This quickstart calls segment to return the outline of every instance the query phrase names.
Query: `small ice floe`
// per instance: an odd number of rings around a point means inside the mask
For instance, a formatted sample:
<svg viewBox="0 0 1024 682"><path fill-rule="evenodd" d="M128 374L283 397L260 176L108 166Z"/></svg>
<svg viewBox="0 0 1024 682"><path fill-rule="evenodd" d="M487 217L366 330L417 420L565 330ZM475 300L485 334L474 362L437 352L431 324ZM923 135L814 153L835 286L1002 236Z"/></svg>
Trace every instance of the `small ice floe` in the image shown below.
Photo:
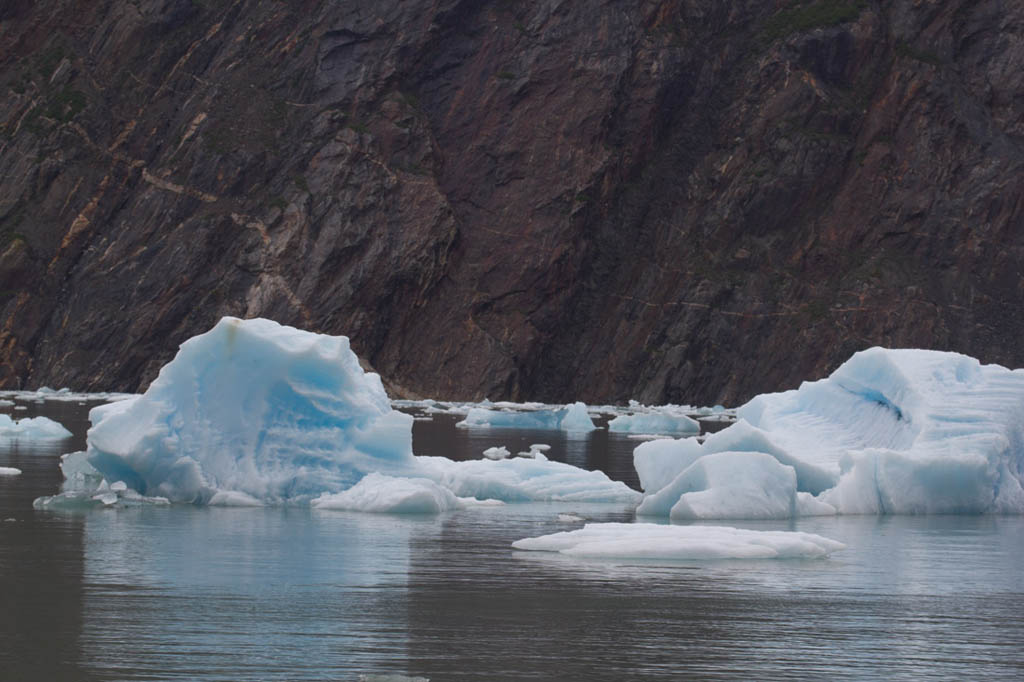
<svg viewBox="0 0 1024 682"><path fill-rule="evenodd" d="M584 403L578 402L556 409L532 409L528 410L507 408L503 409L493 409L482 407L474 407L469 410L465 419L455 425L461 428L488 428L492 427L545 430L559 430L571 433L585 433L596 429Z"/></svg>
<svg viewBox="0 0 1024 682"><path fill-rule="evenodd" d="M11 477L20 475L22 472L20 469L12 467L0 467L0 476L11 476Z"/></svg>
<svg viewBox="0 0 1024 682"><path fill-rule="evenodd" d="M570 523L581 522L586 520L586 518L573 513L560 513L557 517L557 521L565 523Z"/></svg>
<svg viewBox="0 0 1024 682"><path fill-rule="evenodd" d="M12 419L9 415L0 414L0 438L14 438L30 440L41 440L60 439L69 437L73 434L57 422L42 416L17 420Z"/></svg>
<svg viewBox="0 0 1024 682"><path fill-rule="evenodd" d="M508 458L511 453L506 447L502 447L494 446L496 447L491 447L483 451L483 456L488 459L493 460L499 460Z"/></svg>
<svg viewBox="0 0 1024 682"><path fill-rule="evenodd" d="M682 434L696 434L701 430L698 422L685 415L679 414L668 414L652 412L639 414L617 416L608 423L609 432L639 433Z"/></svg>
<svg viewBox="0 0 1024 682"><path fill-rule="evenodd" d="M553 552L580 558L666 560L761 559L807 559L822 558L846 547L843 543L810 533L787 531L760 531L718 526L679 526L636 523L589 523L581 529L519 540L511 544L514 549Z"/></svg>
<svg viewBox="0 0 1024 682"><path fill-rule="evenodd" d="M548 459L544 452L550 449L550 445L542 444L531 444L529 451L521 451L516 454L517 457L547 461Z"/></svg>
<svg viewBox="0 0 1024 682"><path fill-rule="evenodd" d="M0 399L0 407L10 407L15 405L14 401L4 399Z"/></svg>

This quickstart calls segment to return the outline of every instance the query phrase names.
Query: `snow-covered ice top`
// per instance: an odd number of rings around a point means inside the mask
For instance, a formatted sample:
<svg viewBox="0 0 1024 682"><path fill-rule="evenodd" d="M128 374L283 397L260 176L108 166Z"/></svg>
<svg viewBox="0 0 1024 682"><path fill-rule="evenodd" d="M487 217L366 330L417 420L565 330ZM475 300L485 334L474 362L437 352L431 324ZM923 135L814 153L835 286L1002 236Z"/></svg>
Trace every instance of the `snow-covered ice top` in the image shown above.
<svg viewBox="0 0 1024 682"><path fill-rule="evenodd" d="M582 529L523 539L512 543L514 548L522 550L555 552L579 558L667 560L753 559L821 558L845 547L842 543L815 534L786 531L759 531L717 526L679 526L639 523L601 523L585 525Z"/></svg>
<svg viewBox="0 0 1024 682"><path fill-rule="evenodd" d="M365 506L366 511L423 509L423 500L434 496L437 510L451 507L449 495L519 501L552 500L636 502L640 494L602 474L543 459L457 462L438 457L416 457L412 451L412 417L393 410L377 375L363 371L346 337L319 335L264 320L223 319L210 331L186 341L144 395L91 409L87 451L64 456L61 466L66 478L64 494L35 501L37 508L132 504L144 499L224 505L303 504L318 498L320 508ZM422 483L395 479L426 479L448 490L446 494ZM367 474L380 474L363 483Z"/></svg>
<svg viewBox="0 0 1024 682"><path fill-rule="evenodd" d="M576 402L557 409L535 409L531 410L509 409L491 409L483 407L470 408L465 419L455 425L464 428L485 428L494 427L524 429L559 430L571 433L586 433L596 428L587 411L586 405L581 402Z"/></svg>
<svg viewBox="0 0 1024 682"><path fill-rule="evenodd" d="M765 453L794 471L798 491L817 497L795 507L795 513L826 513L830 507L839 513L1024 513L1024 370L1011 370L995 365L982 365L973 358L949 352L873 348L856 354L826 379L802 384L800 389L758 396L737 410L740 421L700 443L692 440L646 442L634 450L634 462L647 497L658 496L659 503L644 503L665 513L674 507L660 491L681 477L692 481L698 474L686 472L703 458L721 452ZM693 493L693 485L674 484L684 495ZM722 492L729 475L723 475L721 485L709 486ZM762 502L751 501L753 512Z"/></svg>
<svg viewBox="0 0 1024 682"><path fill-rule="evenodd" d="M72 433L59 423L46 417L41 416L16 420L5 414L0 414L0 438L35 440L46 440L59 439L71 437Z"/></svg>

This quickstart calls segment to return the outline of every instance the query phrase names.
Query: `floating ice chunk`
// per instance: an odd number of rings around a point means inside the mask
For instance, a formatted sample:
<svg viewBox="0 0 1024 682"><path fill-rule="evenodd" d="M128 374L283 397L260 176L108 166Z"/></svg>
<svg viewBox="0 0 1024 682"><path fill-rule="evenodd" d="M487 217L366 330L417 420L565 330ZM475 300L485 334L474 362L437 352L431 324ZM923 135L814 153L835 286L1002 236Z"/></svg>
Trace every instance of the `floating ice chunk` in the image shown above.
<svg viewBox="0 0 1024 682"><path fill-rule="evenodd" d="M15 405L14 401L4 399L0 399L0 407L10 407Z"/></svg>
<svg viewBox="0 0 1024 682"><path fill-rule="evenodd" d="M8 415L0 413L0 437L39 440L60 439L69 437L73 434L59 423L43 416L14 420Z"/></svg>
<svg viewBox="0 0 1024 682"><path fill-rule="evenodd" d="M70 511L90 509L100 507L124 507L146 505L168 505L169 499L158 496L143 496L119 480L110 485L96 469L89 464L86 452L77 452L62 455L60 467L65 478L61 494L37 498L33 502L33 507L37 509Z"/></svg>
<svg viewBox="0 0 1024 682"><path fill-rule="evenodd" d="M780 531L758 531L716 526L677 526L654 524L603 523L585 525L582 529L520 540L511 544L515 549L554 552L582 558L674 560L822 558L845 547L842 543L811 533Z"/></svg>
<svg viewBox="0 0 1024 682"><path fill-rule="evenodd" d="M116 504L119 498L117 494L113 492L104 492L92 496L92 500L100 502L103 505L108 507Z"/></svg>
<svg viewBox="0 0 1024 682"><path fill-rule="evenodd" d="M557 516L558 521L564 523L573 523L587 520L585 518L576 514L570 513L562 513Z"/></svg>
<svg viewBox="0 0 1024 682"><path fill-rule="evenodd" d="M596 428L587 411L586 405L581 402L577 402L559 409L515 410L511 409L497 410L480 407L470 408L465 419L455 425L464 428L484 428L493 427L550 430L560 430L572 433L590 432Z"/></svg>
<svg viewBox="0 0 1024 682"><path fill-rule="evenodd" d="M215 493L210 499L208 503L210 506L231 507L257 507L264 506L264 503L260 500L243 492L235 491L224 491L222 490Z"/></svg>
<svg viewBox="0 0 1024 682"><path fill-rule="evenodd" d="M797 511L796 473L792 467L780 464L775 458L767 454L755 452L722 452L701 457L653 494L645 496L637 511L638 515L667 516L673 519L782 519L792 517Z"/></svg>
<svg viewBox="0 0 1024 682"><path fill-rule="evenodd" d="M653 434L671 434L698 433L700 429L699 423L685 415L677 415L657 413L640 413L642 414L624 415L616 417L609 422L608 427L609 431L616 432Z"/></svg>
<svg viewBox="0 0 1024 682"><path fill-rule="evenodd" d="M410 473L417 468L411 448L411 417L392 410L378 376L363 372L347 338L313 334L265 320L222 319L211 331L186 341L143 396L94 408L90 415L94 425L88 435L88 461L105 478L124 481L137 492L183 502L208 502L219 490L245 494L265 502L306 501L324 492L340 492L372 471Z"/></svg>
<svg viewBox="0 0 1024 682"><path fill-rule="evenodd" d="M18 405L13 408L16 411L27 411L27 406L22 405Z"/></svg>
<svg viewBox="0 0 1024 682"><path fill-rule="evenodd" d="M134 394L117 393L107 392L83 393L73 392L68 389L53 390L44 388L37 391L0 391L0 395L4 398L11 398L23 400L31 400L37 402L72 402L81 403L85 401L114 401L134 397Z"/></svg>
<svg viewBox="0 0 1024 682"><path fill-rule="evenodd" d="M724 451L763 452L795 470L797 481L796 514L856 513L1024 513L1024 370L1010 370L954 353L874 348L854 355L827 379L802 384L798 390L758 396L737 410L740 421L698 443L692 440L657 441L637 446L633 458L644 490L651 498L700 458ZM718 479L725 486L728 477Z"/></svg>
<svg viewBox="0 0 1024 682"><path fill-rule="evenodd" d="M494 447L488 448L482 453L485 458L492 460L498 460L508 458L511 453L506 447L499 447Z"/></svg>
<svg viewBox="0 0 1024 682"><path fill-rule="evenodd" d="M22 472L20 469L12 467L0 467L0 476L19 476Z"/></svg>
<svg viewBox="0 0 1024 682"><path fill-rule="evenodd" d="M759 452L769 454L783 464L792 466L796 473L798 490L816 494L833 486L838 478L838 472L799 457L775 444L766 433L741 420L725 429L710 435L702 442L692 438L676 440L657 440L640 444L634 451L634 465L639 475L641 486L647 494L656 492L671 481L694 462L703 456L721 452Z"/></svg>
<svg viewBox="0 0 1024 682"><path fill-rule="evenodd" d="M371 472L353 487L339 493L325 494L313 500L310 505L315 508L329 510L345 510L380 513L436 513L458 509L463 506L460 500L449 490L428 479L414 478L396 478Z"/></svg>
<svg viewBox="0 0 1024 682"><path fill-rule="evenodd" d="M534 444L530 446L529 451L518 452L515 456L520 457L529 458L547 461L548 459L544 452L550 449L550 445L538 444Z"/></svg>
<svg viewBox="0 0 1024 682"><path fill-rule="evenodd" d="M1024 513L1024 370L1011 370L995 365L982 365L973 358L949 352L873 348L854 355L827 379L802 385L798 390L759 396L738 410L739 415L761 430L772 443L795 459L829 472L836 487L818 497L842 513Z"/></svg>
<svg viewBox="0 0 1024 682"><path fill-rule="evenodd" d="M601 471L588 471L563 463L541 459L513 458L495 461L477 460L457 462L446 458L420 456L419 459L427 476L462 497L491 498L508 502L551 501L634 503L639 501L640 494L619 481L612 481Z"/></svg>

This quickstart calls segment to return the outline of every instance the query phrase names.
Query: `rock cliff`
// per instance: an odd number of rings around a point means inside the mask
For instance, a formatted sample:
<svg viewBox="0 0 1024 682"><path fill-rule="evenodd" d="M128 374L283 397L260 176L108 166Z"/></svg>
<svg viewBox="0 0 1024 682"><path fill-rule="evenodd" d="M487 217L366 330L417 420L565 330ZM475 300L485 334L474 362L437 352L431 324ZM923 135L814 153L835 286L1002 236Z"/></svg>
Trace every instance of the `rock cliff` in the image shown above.
<svg viewBox="0 0 1024 682"><path fill-rule="evenodd" d="M482 1L460 0L111 0L99 3L9 0L0 11L0 384L7 387L66 385L77 389L140 390L183 341L224 315L263 316L311 330L351 335L355 349L404 392L437 397L729 403L826 373L856 350L874 344L959 350L991 362L1024 367L1024 4L1007 0L810 0Z"/></svg>

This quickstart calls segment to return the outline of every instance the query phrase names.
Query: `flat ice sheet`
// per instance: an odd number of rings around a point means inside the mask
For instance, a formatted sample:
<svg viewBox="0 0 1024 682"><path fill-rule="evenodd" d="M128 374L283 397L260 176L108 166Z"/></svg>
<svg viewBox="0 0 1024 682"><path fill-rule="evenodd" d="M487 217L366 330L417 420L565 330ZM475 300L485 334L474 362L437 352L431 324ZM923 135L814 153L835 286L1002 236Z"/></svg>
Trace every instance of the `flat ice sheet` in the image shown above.
<svg viewBox="0 0 1024 682"><path fill-rule="evenodd" d="M749 559L811 559L822 558L845 547L842 543L815 534L786 531L759 531L720 526L679 526L639 523L586 524L582 529L518 540L511 545L520 550L554 552L580 558L670 560Z"/></svg>

